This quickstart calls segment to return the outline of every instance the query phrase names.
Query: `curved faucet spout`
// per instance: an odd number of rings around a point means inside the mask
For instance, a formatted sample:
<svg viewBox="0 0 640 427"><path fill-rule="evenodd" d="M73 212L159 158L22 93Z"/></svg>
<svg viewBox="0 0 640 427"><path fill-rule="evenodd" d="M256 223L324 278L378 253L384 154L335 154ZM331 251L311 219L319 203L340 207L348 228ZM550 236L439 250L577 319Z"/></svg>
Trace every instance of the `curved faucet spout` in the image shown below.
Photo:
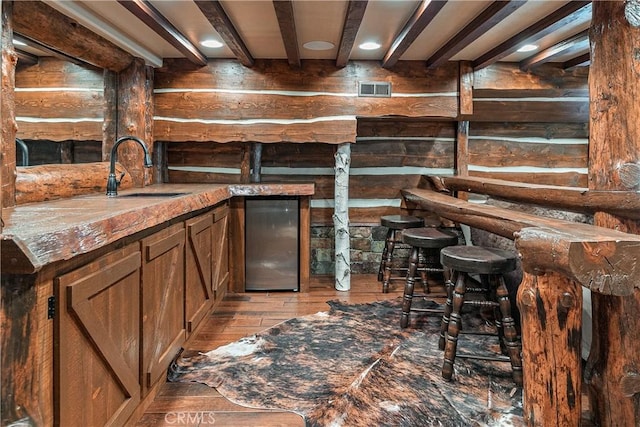
<svg viewBox="0 0 640 427"><path fill-rule="evenodd" d="M18 147L20 147L22 154L22 165L20 166L29 166L29 151L28 147L25 142L21 139L16 137L15 141Z"/></svg>
<svg viewBox="0 0 640 427"><path fill-rule="evenodd" d="M106 195L109 197L113 197L117 196L117 188L125 174L121 174L120 180L117 179L115 173L115 164L117 160L117 150L120 144L128 140L136 141L142 148L144 152L144 166L148 168L153 166L150 153L147 146L142 139L134 136L124 136L117 139L111 150L110 161L110 168L107 183L107 191Z"/></svg>

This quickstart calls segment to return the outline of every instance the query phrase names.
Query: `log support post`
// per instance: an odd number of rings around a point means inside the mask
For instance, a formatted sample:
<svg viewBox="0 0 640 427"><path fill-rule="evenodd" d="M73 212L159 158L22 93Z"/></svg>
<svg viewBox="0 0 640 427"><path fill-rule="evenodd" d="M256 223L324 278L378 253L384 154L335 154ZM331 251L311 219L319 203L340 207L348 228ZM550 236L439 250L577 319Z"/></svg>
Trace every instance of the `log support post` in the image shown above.
<svg viewBox="0 0 640 427"><path fill-rule="evenodd" d="M335 234L335 287L337 290L346 291L350 290L350 244L349 221L348 209L349 191L350 143L342 143L337 149L335 156L335 204L333 217Z"/></svg>
<svg viewBox="0 0 640 427"><path fill-rule="evenodd" d="M117 90L117 138L129 135L141 138L146 144L150 153L154 152L153 137L153 68L146 66L142 59L136 58L126 69L118 73ZM143 187L154 182L153 176L154 170L143 167L144 152L137 144L129 142L120 146L118 160L130 174L136 187ZM110 149L113 143L107 148Z"/></svg>
<svg viewBox="0 0 640 427"><path fill-rule="evenodd" d="M522 319L524 394L524 415L528 426L579 426L581 417L581 337L582 291L581 285L558 273L548 272L538 276L525 272L517 297Z"/></svg>

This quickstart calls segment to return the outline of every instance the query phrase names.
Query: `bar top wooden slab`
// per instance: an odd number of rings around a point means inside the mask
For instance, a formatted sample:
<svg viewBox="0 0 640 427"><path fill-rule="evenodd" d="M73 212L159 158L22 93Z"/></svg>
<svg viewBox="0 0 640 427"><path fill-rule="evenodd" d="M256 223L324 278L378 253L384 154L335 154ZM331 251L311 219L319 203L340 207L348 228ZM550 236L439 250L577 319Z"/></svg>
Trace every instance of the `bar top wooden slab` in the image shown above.
<svg viewBox="0 0 640 427"><path fill-rule="evenodd" d="M597 226L544 217L498 207L472 203L436 191L421 189L406 189L401 191L406 202L413 203L444 218L494 233L514 240L521 257L524 271L537 275L549 270L561 273L592 291L604 294L623 296L632 294L635 288L640 287L640 236Z"/></svg>
<svg viewBox="0 0 640 427"><path fill-rule="evenodd" d="M160 184L120 191L116 198L108 198L102 193L21 205L2 210L3 228L1 245L2 273L30 274L36 272L46 265L78 256L106 246L120 239L191 213L210 207L235 196L310 196L315 192L314 183L254 183L250 184ZM125 197L133 193L160 193L158 197ZM162 193L184 193L177 196L163 196Z"/></svg>

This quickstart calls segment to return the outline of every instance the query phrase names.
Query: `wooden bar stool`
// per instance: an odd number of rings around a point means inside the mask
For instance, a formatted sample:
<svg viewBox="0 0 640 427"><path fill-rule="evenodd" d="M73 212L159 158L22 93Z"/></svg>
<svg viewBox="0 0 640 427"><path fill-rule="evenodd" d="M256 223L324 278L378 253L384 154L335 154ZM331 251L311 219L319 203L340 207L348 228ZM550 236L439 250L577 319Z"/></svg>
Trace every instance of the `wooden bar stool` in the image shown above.
<svg viewBox="0 0 640 427"><path fill-rule="evenodd" d="M402 242L397 233L399 231L412 228L424 227L424 219L419 217L402 215L390 215L381 217L381 225L388 228L385 244L382 255L378 275L378 281L382 281L382 292L388 293L392 272L392 261L395 244ZM406 271L403 269L394 269L397 271Z"/></svg>
<svg viewBox="0 0 640 427"><path fill-rule="evenodd" d="M435 228L414 228L402 230L402 241L406 244L411 246L411 251L409 259L409 265L406 277L400 326L405 329L409 323L410 311L423 312L428 312L442 314L442 310L419 308L411 309L413 297L418 296L423 297L430 292L428 279L430 273L445 273L440 262L440 258L439 254L441 249L450 246L458 244L458 236L452 233ZM425 287L425 294L414 294L414 287L416 276L419 270L421 279ZM447 273L444 278L448 277Z"/></svg>
<svg viewBox="0 0 640 427"><path fill-rule="evenodd" d="M448 296L442 321L439 345L444 351L444 361L441 375L449 381L452 377L456 354L458 337L462 327L461 309L466 304L484 307L493 307L496 319L496 325L501 346L507 354L508 358L497 356L465 355L464 357L486 360L510 361L514 380L517 385L522 385L522 369L521 348L512 314L508 291L502 275L517 269L517 255L511 251L475 246L451 246L440 250L441 263L445 267L451 269L452 276L447 291ZM485 299L465 299L466 294L471 292L484 294ZM479 274L481 287L474 287L473 283L479 284L468 275Z"/></svg>

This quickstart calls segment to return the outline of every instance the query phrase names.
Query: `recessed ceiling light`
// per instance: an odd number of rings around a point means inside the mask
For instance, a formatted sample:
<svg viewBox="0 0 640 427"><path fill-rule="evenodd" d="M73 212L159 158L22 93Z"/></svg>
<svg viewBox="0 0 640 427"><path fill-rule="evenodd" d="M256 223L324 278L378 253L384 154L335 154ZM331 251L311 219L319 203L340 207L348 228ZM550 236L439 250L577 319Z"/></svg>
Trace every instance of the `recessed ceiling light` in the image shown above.
<svg viewBox="0 0 640 427"><path fill-rule="evenodd" d="M209 39L201 41L201 45L210 48L219 48L223 46L223 42L222 44L220 41L213 39Z"/></svg>
<svg viewBox="0 0 640 427"><path fill-rule="evenodd" d="M529 44L525 44L516 51L521 52L528 52L536 50L538 47L537 45Z"/></svg>
<svg viewBox="0 0 640 427"><path fill-rule="evenodd" d="M360 50L361 49L366 50L375 50L381 47L381 46L379 43L375 42L365 42L359 45Z"/></svg>
<svg viewBox="0 0 640 427"><path fill-rule="evenodd" d="M13 45L18 46L27 46L27 44L21 41L14 39L13 40Z"/></svg>
<svg viewBox="0 0 640 427"><path fill-rule="evenodd" d="M332 49L336 46L332 43L327 41L310 41L303 44L303 48L310 50L317 50L315 51L328 50Z"/></svg>

